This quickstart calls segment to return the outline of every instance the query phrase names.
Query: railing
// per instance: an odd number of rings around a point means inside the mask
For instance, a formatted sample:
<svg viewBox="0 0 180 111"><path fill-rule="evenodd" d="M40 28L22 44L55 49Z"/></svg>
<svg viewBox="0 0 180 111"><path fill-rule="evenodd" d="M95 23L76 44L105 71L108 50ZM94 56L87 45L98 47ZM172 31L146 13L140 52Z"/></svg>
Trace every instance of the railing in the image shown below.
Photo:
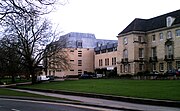
<svg viewBox="0 0 180 111"><path fill-rule="evenodd" d="M158 62L157 57L158 56L153 56L155 57L151 57L149 58L149 62Z"/></svg>
<svg viewBox="0 0 180 111"><path fill-rule="evenodd" d="M165 55L165 59L163 60L168 61L173 61L174 59L174 55L172 54L168 55Z"/></svg>
<svg viewBox="0 0 180 111"><path fill-rule="evenodd" d="M123 58L121 61L121 63L128 63L128 58Z"/></svg>

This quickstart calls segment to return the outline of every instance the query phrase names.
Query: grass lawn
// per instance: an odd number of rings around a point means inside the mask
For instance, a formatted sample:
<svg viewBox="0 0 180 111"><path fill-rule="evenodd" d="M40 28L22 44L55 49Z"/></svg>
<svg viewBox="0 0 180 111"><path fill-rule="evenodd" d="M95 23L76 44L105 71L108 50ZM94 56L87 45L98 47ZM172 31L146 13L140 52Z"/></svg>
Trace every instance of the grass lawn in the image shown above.
<svg viewBox="0 0 180 111"><path fill-rule="evenodd" d="M29 97L38 98L47 99L60 100L68 100L66 99L58 98L46 96L35 94L34 94L23 92L16 91L8 89L1 88L0 91L0 95L3 96L10 96L23 97Z"/></svg>
<svg viewBox="0 0 180 111"><path fill-rule="evenodd" d="M102 94L112 95L125 96L135 97L146 98L162 99L171 100L180 100L180 80L130 80L110 79L90 79L88 80L68 81L55 82L45 83L33 85L23 86L24 87L29 88L48 89L63 90L80 92L84 92Z"/></svg>

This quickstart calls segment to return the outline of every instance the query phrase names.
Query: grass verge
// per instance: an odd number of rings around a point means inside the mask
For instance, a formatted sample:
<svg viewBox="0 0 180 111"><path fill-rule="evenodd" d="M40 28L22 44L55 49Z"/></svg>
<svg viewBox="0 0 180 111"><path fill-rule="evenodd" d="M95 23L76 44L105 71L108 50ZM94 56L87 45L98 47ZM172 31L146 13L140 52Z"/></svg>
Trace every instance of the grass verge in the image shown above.
<svg viewBox="0 0 180 111"><path fill-rule="evenodd" d="M68 100L66 99L53 97L40 95L36 94L34 94L23 92L11 90L9 89L1 88L0 91L0 95L3 96L9 96L24 97L28 97L37 98L44 99L59 100Z"/></svg>
<svg viewBox="0 0 180 111"><path fill-rule="evenodd" d="M145 98L156 99L171 100L175 100L179 101L180 99L180 80L129 80L111 79L92 79L88 80L68 81L54 82L38 84L34 85L22 86L21 87L31 88L44 89L65 90L69 91L93 93L100 94L112 95L121 96L136 97Z"/></svg>

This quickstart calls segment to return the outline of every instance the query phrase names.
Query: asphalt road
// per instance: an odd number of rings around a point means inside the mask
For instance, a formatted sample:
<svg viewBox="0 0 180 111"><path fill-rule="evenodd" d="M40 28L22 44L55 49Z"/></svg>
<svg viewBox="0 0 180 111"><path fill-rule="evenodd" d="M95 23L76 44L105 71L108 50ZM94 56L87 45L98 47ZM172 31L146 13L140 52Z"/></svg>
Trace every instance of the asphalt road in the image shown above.
<svg viewBox="0 0 180 111"><path fill-rule="evenodd" d="M71 100L79 101L83 103L89 104L103 106L101 107L105 106L109 106L110 107L122 109L123 108L128 110L129 109L135 110L139 111L137 110L146 111L180 111L180 108L167 107L163 106L157 106L141 104L131 103L118 101L108 100L96 98L84 97L69 95L57 94L53 93L39 92L35 91L21 90L17 89L13 89L13 90L25 92L37 94L48 96L50 96L60 98L65 98Z"/></svg>
<svg viewBox="0 0 180 111"><path fill-rule="evenodd" d="M44 102L38 101L26 100L10 99L0 98L0 111L100 111L100 110L102 111L107 110L107 109L91 107L87 106L77 105L68 104L60 103Z"/></svg>

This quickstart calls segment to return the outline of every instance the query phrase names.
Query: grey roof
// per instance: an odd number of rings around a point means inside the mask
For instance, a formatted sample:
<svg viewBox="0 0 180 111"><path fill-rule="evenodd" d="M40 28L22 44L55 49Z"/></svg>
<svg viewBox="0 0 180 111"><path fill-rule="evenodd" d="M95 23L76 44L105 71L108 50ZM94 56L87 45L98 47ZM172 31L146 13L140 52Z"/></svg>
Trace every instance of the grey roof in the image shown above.
<svg viewBox="0 0 180 111"><path fill-rule="evenodd" d="M172 12L159 16L149 19L141 19L137 18L132 21L123 31L118 34L118 35L127 33L133 31L138 31L145 32L157 29L166 27L166 18L170 16L175 18L175 20L172 25L172 26L175 25L180 24L180 10L178 10L173 12Z"/></svg>
<svg viewBox="0 0 180 111"><path fill-rule="evenodd" d="M82 42L82 47L80 48L94 48L101 45L104 45L112 43L117 43L117 40L110 40L100 39L96 39L95 35L93 34L87 33L71 32L69 33L64 35L59 38L61 39L66 38L68 41L68 43L67 47L75 48L79 48L77 46L78 42Z"/></svg>

